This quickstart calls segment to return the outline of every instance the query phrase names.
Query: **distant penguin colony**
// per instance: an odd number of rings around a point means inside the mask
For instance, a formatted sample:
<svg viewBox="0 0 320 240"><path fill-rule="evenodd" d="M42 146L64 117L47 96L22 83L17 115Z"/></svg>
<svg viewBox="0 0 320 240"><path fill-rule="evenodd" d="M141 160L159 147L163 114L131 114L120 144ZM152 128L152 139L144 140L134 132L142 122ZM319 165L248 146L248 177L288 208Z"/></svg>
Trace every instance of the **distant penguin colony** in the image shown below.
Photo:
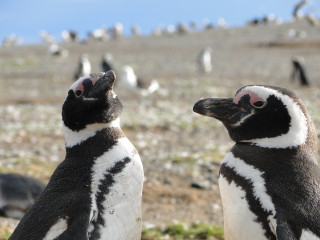
<svg viewBox="0 0 320 240"><path fill-rule="evenodd" d="M45 187L44 183L34 178L25 176L19 174L11 173L6 174L2 173L0 176L0 216L21 219L27 211L34 203L39 197Z"/></svg>
<svg viewBox="0 0 320 240"><path fill-rule="evenodd" d="M88 54L82 54L80 57L79 62L74 75L74 80L76 81L80 78L86 76L88 76L91 72L91 64L88 57Z"/></svg>
<svg viewBox="0 0 320 240"><path fill-rule="evenodd" d="M47 186L38 200L22 219L9 240L50 240L54 239L65 240L75 239L79 240L84 239L96 240L101 239L124 240L141 240L141 207L142 189L144 177L142 164L138 153L120 128L120 117L123 107L119 99L113 90L115 75L113 71L105 73L93 74L81 78L71 85L62 108L62 116L64 127L66 146L66 156L54 172Z"/></svg>
<svg viewBox="0 0 320 240"><path fill-rule="evenodd" d="M223 205L224 217L224 226L225 240L274 240L279 239L320 240L320 170L318 166L317 145L317 134L311 118L301 100L292 92L282 88L266 86L247 86L238 90L234 98L209 98L198 101L194 107L194 111L205 116L213 117L221 121L227 129L232 140L236 143L224 159L220 168L219 185Z"/></svg>

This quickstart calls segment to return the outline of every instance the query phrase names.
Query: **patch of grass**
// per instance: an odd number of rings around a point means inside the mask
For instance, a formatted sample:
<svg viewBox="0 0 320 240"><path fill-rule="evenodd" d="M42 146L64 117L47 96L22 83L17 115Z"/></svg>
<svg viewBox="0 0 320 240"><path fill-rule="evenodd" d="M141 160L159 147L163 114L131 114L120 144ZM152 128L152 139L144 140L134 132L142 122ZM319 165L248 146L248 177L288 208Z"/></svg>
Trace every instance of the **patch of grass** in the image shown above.
<svg viewBox="0 0 320 240"><path fill-rule="evenodd" d="M0 228L0 240L8 240L12 233L12 231L6 228Z"/></svg>
<svg viewBox="0 0 320 240"><path fill-rule="evenodd" d="M141 240L159 240L163 239L174 240L194 239L201 240L199 239L208 240L224 240L224 232L222 227L212 225L203 223L193 223L188 226L181 223L176 223L178 224L168 225L163 228L156 228L158 227L153 228L143 229L142 236Z"/></svg>

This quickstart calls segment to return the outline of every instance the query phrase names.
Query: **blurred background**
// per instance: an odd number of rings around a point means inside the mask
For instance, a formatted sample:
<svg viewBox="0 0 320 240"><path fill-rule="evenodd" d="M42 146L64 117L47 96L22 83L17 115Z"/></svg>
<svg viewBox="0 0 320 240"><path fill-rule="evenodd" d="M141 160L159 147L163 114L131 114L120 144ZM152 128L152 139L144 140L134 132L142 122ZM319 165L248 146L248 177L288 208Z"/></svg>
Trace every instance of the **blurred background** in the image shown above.
<svg viewBox="0 0 320 240"><path fill-rule="evenodd" d="M278 18L279 21L291 21L294 9L294 5L300 2L296 0L287 0L279 1L273 0L259 1L249 0L243 1L233 0L229 0L225 2L205 0L200 0L195 3L180 0L172 1L161 1L157 0L153 1L141 0L133 2L122 0L31 0L27 2L22 0L17 0L13 2L8 0L3 0L0 4L0 20L1 28L0 39L13 35L20 37L24 44L36 43L40 42L39 33L44 31L52 35L56 41L61 41L61 32L65 30L71 30L76 31L80 39L86 39L89 33L100 28L112 28L117 23L122 23L124 34L130 35L132 26L138 27L142 35L148 35L152 33L155 28L162 28L167 29L181 23L186 25L197 24L191 28L201 29L206 25L211 24L215 25L224 22L231 27L237 27L245 25L247 22L255 18ZM305 4L297 11L299 16L311 14L319 17L319 1L305 1Z"/></svg>
<svg viewBox="0 0 320 240"><path fill-rule="evenodd" d="M0 8L0 176L11 172L33 178L46 184L57 165L64 159L65 149L61 118L61 107L70 85L79 77L85 74L104 71L108 68L114 69L117 75L117 84L115 91L124 104L121 126L140 154L144 167L146 177L143 195L143 239L223 239L223 217L217 181L220 163L233 144L222 124L214 119L195 114L192 110L194 103L202 97L232 97L238 88L250 84L274 85L291 89L299 95L307 107L317 127L319 137L320 121L320 67L320 25L318 1L272 0L260 1L246 0L213 1L200 0L195 3L183 1L150 1L142 0L130 2L121 0L45 0L13 1L1 0ZM0 239L7 239L19 220L19 216L6 215L1 199L6 197L0 194ZM130 77L145 85L128 85Z"/></svg>

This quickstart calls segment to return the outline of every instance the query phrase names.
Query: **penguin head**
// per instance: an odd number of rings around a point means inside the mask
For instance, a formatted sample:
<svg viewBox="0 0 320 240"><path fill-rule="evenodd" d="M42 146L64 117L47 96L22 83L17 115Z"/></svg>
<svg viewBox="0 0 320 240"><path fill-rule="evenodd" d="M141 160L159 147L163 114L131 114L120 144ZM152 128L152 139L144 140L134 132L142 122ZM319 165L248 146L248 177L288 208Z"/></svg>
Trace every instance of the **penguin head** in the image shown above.
<svg viewBox="0 0 320 240"><path fill-rule="evenodd" d="M120 117L123 107L123 106L116 94L114 93L113 88L116 77L114 71L111 70L103 74L103 72L89 75L89 76L82 77L72 84L68 92L68 94L62 107L62 118L65 126L74 131L79 131L85 128L87 125L97 123L109 123Z"/></svg>
<svg viewBox="0 0 320 240"><path fill-rule="evenodd" d="M312 148L316 149L317 138L314 126L308 113L305 107L299 98L292 92L286 89L269 86L246 86L238 90L233 98L208 98L200 100L195 104L193 109L196 113L215 118L221 121L227 129L232 140L236 142L248 142L261 147L274 148L290 148L299 146L304 144L308 141Z"/></svg>

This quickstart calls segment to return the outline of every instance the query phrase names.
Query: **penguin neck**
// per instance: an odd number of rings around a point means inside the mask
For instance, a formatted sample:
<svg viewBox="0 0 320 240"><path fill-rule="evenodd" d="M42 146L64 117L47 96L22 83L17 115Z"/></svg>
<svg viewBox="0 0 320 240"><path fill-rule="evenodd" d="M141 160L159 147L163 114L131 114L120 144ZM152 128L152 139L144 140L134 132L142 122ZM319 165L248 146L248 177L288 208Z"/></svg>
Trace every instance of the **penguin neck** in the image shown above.
<svg viewBox="0 0 320 240"><path fill-rule="evenodd" d="M120 118L118 118L108 123L96 123L87 125L85 128L79 131L74 131L69 128L63 124L64 135L65 137L65 142L66 148L71 148L74 146L81 144L81 143L89 138L94 136L97 132L102 130L105 129L113 128L117 128L121 131L122 131L120 127Z"/></svg>

